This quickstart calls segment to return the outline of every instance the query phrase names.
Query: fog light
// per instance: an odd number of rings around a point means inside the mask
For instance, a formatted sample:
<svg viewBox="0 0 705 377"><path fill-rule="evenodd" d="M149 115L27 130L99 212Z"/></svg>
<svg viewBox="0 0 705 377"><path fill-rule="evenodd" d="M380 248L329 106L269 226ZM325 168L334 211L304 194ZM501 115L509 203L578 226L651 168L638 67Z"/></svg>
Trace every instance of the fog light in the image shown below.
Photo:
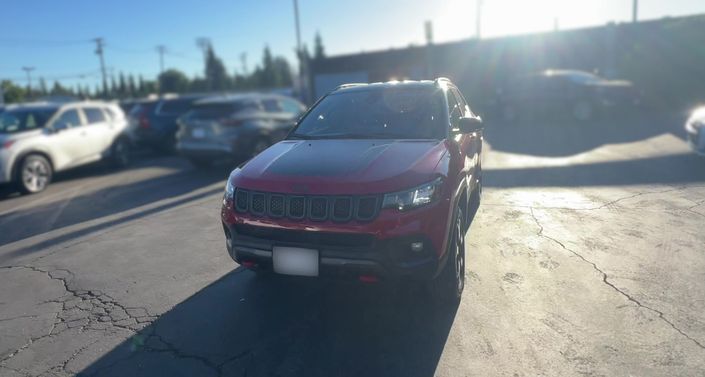
<svg viewBox="0 0 705 377"><path fill-rule="evenodd" d="M423 242L414 242L410 244L411 250L414 252L419 252L423 250Z"/></svg>

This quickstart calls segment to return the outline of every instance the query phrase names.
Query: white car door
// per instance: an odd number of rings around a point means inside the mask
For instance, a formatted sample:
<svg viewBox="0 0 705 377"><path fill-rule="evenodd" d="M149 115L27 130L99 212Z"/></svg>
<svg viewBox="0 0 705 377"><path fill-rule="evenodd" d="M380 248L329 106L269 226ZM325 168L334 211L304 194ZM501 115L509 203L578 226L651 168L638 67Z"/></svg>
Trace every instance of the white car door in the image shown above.
<svg viewBox="0 0 705 377"><path fill-rule="evenodd" d="M63 168L80 164L82 160L86 159L88 152L86 145L88 141L88 133L78 109L74 108L69 108L61 112L53 121L49 128L51 132L47 137L48 145L52 153L55 165L55 169L59 170Z"/></svg>
<svg viewBox="0 0 705 377"><path fill-rule="evenodd" d="M99 158L106 153L112 144L113 126L101 107L97 106L87 106L82 109L86 118L88 133L88 154L93 157Z"/></svg>

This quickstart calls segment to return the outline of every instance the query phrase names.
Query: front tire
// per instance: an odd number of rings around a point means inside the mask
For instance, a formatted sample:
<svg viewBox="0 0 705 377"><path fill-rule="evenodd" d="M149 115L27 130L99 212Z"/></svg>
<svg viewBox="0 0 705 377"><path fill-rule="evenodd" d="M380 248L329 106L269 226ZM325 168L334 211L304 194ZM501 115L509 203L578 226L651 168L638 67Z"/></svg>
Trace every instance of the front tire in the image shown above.
<svg viewBox="0 0 705 377"><path fill-rule="evenodd" d="M432 286L435 297L443 303L453 305L459 305L465 285L465 243L464 230L463 211L460 207L455 216L453 227L446 251L447 255L445 265L439 276L432 282Z"/></svg>
<svg viewBox="0 0 705 377"><path fill-rule="evenodd" d="M50 183L53 175L53 171L50 162L44 157L37 154L32 154L27 156L21 161L17 170L17 185L20 192L24 194L33 194L43 191Z"/></svg>

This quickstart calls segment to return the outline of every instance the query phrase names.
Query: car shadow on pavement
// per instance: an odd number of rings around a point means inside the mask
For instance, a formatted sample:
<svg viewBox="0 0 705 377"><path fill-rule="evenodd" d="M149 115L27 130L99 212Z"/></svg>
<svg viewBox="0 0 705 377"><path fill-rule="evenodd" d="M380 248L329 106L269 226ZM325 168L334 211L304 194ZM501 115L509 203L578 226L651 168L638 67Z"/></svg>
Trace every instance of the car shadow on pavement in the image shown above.
<svg viewBox="0 0 705 377"><path fill-rule="evenodd" d="M646 139L663 134L668 132L684 139L685 135L683 128L687 115L679 113L669 114L643 114L620 117L608 117L584 123L567 120L529 120L510 124L500 121L489 120L486 128L485 135L493 150L513 153L547 157L560 157L569 156L588 151L606 144L628 143Z"/></svg>
<svg viewBox="0 0 705 377"><path fill-rule="evenodd" d="M163 167L174 168L174 171L158 177L127 183L111 185L73 197L60 199L48 203L22 208L0 215L0 224L4 230L0 234L0 246L54 230L127 211L162 200L179 197L226 179L227 169L196 170L182 166L181 162L175 165L168 163L149 165L145 167ZM128 215L124 218L60 235L46 243L50 244L68 240L97 230L173 207L186 201L192 201L222 191L222 186L196 196L180 200L176 203L167 204L135 214ZM41 250L41 246L34 246L34 250ZM41 199L42 192L36 196Z"/></svg>
<svg viewBox="0 0 705 377"><path fill-rule="evenodd" d="M360 284L283 278L266 279L240 268L203 289L161 316L149 326L108 352L78 375L123 376L376 376L433 376L442 353L458 308L436 306L410 286L402 289L384 285L365 286Z"/></svg>

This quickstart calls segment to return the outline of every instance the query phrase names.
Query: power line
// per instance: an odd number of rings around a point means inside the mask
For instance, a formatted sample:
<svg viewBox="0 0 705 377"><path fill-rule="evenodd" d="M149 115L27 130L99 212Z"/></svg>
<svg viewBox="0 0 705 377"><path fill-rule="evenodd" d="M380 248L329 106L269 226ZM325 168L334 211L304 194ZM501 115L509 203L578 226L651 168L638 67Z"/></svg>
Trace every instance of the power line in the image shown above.
<svg viewBox="0 0 705 377"><path fill-rule="evenodd" d="M56 40L34 39L26 39L4 38L0 38L0 44L11 45L20 45L23 47L59 47L64 46L86 44L93 41L89 39L67 40Z"/></svg>

